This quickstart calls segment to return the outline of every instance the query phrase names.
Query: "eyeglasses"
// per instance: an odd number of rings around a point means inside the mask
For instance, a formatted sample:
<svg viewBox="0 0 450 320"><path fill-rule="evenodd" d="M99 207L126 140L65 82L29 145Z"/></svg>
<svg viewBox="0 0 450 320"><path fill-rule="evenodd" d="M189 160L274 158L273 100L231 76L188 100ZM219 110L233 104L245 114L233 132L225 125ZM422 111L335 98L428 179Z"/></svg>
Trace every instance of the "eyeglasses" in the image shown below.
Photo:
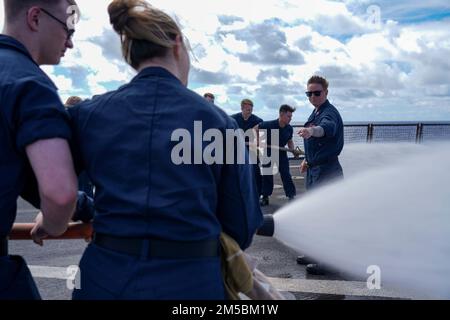
<svg viewBox="0 0 450 320"><path fill-rule="evenodd" d="M46 10L42 8L39 9L41 10L56 21L60 23L63 27L67 34L67 39L65 40L71 40L72 37L75 31L74 29L70 29L68 28L66 23L61 20Z"/></svg>
<svg viewBox="0 0 450 320"><path fill-rule="evenodd" d="M313 96L319 97L321 95L322 91L309 91L305 92L305 93L307 97L312 97L313 93L315 95Z"/></svg>

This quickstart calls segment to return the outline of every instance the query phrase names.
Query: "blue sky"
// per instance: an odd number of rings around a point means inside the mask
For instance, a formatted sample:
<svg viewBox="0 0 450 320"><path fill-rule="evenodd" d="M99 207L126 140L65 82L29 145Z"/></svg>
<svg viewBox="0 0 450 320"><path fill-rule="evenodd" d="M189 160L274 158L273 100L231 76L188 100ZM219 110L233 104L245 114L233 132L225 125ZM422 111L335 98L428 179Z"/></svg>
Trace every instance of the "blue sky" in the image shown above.
<svg viewBox="0 0 450 320"><path fill-rule="evenodd" d="M189 87L200 94L208 91L215 93L217 104L231 114L239 111L242 98L251 98L255 103L254 112L265 119L277 118L278 106L287 103L297 107L294 122L304 122L312 109L304 95L306 81L313 74L324 75L330 82L329 99L340 111L345 121L393 121L450 120L450 20L450 0L373 1L279 0L156 0L149 2L176 17L192 46L193 56ZM60 89L62 100L71 95L87 97L114 89L130 80L136 73L122 61L119 40L110 27L106 10L109 0L77 0L83 15L74 38L76 46L58 67L43 67ZM0 26L4 17L0 14Z"/></svg>

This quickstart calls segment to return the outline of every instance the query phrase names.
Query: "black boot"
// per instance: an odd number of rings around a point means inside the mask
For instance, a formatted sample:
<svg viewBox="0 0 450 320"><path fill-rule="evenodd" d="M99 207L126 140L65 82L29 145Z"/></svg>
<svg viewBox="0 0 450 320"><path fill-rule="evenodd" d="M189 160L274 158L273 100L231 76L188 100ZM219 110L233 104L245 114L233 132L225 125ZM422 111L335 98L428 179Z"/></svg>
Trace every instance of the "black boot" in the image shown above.
<svg viewBox="0 0 450 320"><path fill-rule="evenodd" d="M297 264L302 265L307 265L315 263L314 260L311 259L304 255L299 255L296 260L297 262Z"/></svg>
<svg viewBox="0 0 450 320"><path fill-rule="evenodd" d="M327 272L327 270L321 265L317 263L313 263L315 264L309 264L306 266L306 270L308 274L315 275L325 275Z"/></svg>
<svg viewBox="0 0 450 320"><path fill-rule="evenodd" d="M260 205L261 207L269 205L269 198L267 196L263 196L261 200L260 201Z"/></svg>

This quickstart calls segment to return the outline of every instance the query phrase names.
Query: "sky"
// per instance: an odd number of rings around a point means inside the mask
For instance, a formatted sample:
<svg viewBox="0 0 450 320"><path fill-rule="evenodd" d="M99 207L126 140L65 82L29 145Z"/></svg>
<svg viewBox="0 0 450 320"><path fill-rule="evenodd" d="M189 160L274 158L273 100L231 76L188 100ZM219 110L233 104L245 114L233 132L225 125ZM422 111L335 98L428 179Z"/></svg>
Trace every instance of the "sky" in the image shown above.
<svg viewBox="0 0 450 320"><path fill-rule="evenodd" d="M253 100L255 114L266 120L276 119L280 104L288 104L297 108L293 118L296 123L305 122L313 108L304 95L308 78L316 74L326 77L330 83L328 99L340 110L344 122L357 121L450 121L450 0L409 0L387 1L346 0L340 1L316 0L156 0L149 3L171 15L178 21L192 48L189 88L199 94L212 91L216 97L216 104L230 114L240 112L240 101L245 98ZM131 80L137 73L123 61L121 54L119 38L111 28L106 9L110 0L77 0L82 14L74 39L75 48L68 53L60 65L42 67L56 83L63 101L72 94L86 98L115 89ZM0 29L3 25L3 0L0 4Z"/></svg>

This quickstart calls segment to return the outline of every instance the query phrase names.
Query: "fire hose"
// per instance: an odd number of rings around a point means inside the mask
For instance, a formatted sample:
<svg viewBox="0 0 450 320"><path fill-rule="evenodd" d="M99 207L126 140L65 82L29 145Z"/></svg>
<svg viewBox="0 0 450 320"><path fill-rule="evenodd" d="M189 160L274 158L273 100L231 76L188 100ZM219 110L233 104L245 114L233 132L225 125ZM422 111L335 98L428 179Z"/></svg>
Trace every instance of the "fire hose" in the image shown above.
<svg viewBox="0 0 450 320"><path fill-rule="evenodd" d="M93 234L93 230L92 223L70 223L66 231L62 235L55 237L49 236L43 240L52 240L75 239L91 239ZM15 223L9 236L9 240L31 240L31 231L35 224L33 223Z"/></svg>
<svg viewBox="0 0 450 320"><path fill-rule="evenodd" d="M87 240L92 238L93 232L93 228L92 223L70 223L66 231L62 235L55 237L50 236L44 239L47 240L56 240L85 239ZM15 223L9 236L9 240L31 240L31 231L34 227L34 223ZM268 214L264 216L264 222L262 226L257 230L257 234L259 235L271 237L274 233L274 221L272 215Z"/></svg>

